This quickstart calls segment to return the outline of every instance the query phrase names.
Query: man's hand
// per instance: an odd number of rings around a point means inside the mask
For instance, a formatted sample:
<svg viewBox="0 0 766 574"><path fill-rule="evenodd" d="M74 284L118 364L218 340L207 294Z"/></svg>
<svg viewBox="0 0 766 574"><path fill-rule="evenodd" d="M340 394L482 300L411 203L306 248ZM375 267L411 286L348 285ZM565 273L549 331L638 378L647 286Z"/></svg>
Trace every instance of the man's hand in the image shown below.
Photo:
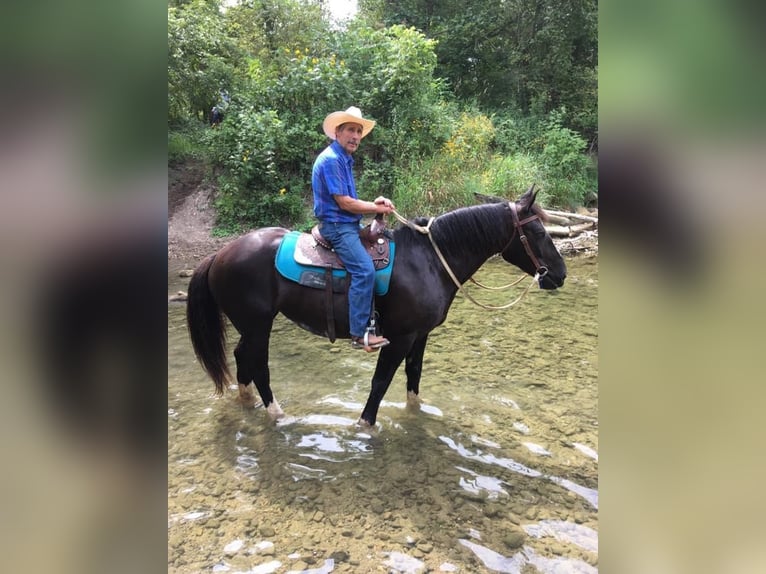
<svg viewBox="0 0 766 574"><path fill-rule="evenodd" d="M376 206L376 213L388 214L392 212L395 208L393 203L387 198L380 196L373 201Z"/></svg>

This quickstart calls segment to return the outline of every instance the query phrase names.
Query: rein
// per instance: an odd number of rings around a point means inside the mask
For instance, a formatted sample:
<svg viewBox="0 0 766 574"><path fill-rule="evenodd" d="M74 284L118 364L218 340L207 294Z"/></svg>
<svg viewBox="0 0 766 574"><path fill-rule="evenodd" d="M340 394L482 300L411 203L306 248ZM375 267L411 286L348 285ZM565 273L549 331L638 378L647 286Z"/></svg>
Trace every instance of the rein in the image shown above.
<svg viewBox="0 0 766 574"><path fill-rule="evenodd" d="M392 213L399 222L422 234L427 235L440 261L455 285L466 298L479 307L489 310L501 310L509 308L517 304L548 270L541 265L529 246L521 225L538 218L537 213L520 221L516 209L515 203L509 202L513 220L514 230L510 240L501 251L505 250L513 240L518 232L523 245L527 253L534 264L537 270L532 281L516 299L509 303L499 306L486 305L474 299L457 279L431 234L430 228L435 219L431 217L425 227L416 224L402 217L397 211L393 210ZM516 285L524 279L524 276L506 286L498 287L487 287L472 278L468 279L478 286L485 289L495 291L503 290Z"/></svg>

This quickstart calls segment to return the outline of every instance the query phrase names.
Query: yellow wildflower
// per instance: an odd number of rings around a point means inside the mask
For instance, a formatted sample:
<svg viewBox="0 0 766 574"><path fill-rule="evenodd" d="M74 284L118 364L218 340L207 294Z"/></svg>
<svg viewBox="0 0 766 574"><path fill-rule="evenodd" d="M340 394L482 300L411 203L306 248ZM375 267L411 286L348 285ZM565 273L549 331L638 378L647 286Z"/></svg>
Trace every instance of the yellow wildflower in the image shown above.
<svg viewBox="0 0 766 574"><path fill-rule="evenodd" d="M281 195L285 195L287 191L285 188L281 188L279 191L280 196Z"/></svg>

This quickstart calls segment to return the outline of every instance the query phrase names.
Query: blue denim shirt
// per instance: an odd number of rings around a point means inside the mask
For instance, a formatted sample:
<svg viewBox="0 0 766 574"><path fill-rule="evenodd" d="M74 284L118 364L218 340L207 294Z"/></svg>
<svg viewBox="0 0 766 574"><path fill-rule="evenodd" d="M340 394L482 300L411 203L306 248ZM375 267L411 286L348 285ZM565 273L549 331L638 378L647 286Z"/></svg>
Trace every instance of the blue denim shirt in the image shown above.
<svg viewBox="0 0 766 574"><path fill-rule="evenodd" d="M312 171L312 185L314 201L314 214L321 222L334 223L358 223L361 219L361 215L348 212L340 209L332 195L346 195L358 199L352 168L354 163L352 156L345 151L337 141L333 141L315 160Z"/></svg>

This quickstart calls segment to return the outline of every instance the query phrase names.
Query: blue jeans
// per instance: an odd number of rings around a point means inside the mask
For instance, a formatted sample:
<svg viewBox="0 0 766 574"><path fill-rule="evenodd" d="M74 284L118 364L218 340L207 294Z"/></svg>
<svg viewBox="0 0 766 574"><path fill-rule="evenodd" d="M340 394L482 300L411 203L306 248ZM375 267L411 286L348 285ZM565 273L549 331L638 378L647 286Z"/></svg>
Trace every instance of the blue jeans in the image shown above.
<svg viewBox="0 0 766 574"><path fill-rule="evenodd" d="M356 223L332 223L322 222L320 226L320 232L331 244L333 248L343 263L350 277L350 281L348 293L349 303L349 316L350 334L354 337L362 337L370 321L375 277L375 269L370 257L362 245L359 235L360 226Z"/></svg>

